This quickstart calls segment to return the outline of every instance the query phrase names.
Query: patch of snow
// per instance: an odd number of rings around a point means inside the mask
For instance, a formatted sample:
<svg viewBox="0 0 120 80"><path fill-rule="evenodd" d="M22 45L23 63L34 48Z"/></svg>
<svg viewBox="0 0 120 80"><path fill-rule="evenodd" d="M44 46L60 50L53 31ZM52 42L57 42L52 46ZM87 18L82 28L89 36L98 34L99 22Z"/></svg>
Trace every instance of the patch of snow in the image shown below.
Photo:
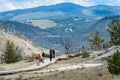
<svg viewBox="0 0 120 80"><path fill-rule="evenodd" d="M72 28L67 28L66 27L65 32L73 32Z"/></svg>

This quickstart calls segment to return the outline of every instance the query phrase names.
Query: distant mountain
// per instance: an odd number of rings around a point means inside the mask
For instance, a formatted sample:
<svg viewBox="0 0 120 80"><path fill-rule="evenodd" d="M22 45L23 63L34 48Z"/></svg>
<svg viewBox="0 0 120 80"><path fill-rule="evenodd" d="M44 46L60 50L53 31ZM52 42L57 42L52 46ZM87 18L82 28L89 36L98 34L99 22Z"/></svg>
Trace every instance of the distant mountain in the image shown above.
<svg viewBox="0 0 120 80"><path fill-rule="evenodd" d="M95 23L97 19L88 19L90 18L86 19L82 19L77 17L73 18L69 18L59 19L52 19L50 20L54 21L57 25L53 27L52 26L48 28L44 29L47 31L51 33L57 35L55 34L60 35L64 35L69 36L67 35L72 36L78 36L87 29Z"/></svg>
<svg viewBox="0 0 120 80"><path fill-rule="evenodd" d="M54 48L59 50L61 47L61 43L60 43L63 38L68 37L72 40L74 37L74 41L79 47L78 42L82 41L81 40L81 38L80 34L85 31L85 30L89 28L90 25L94 24L96 19L89 20L89 19L72 18L67 18L63 19L53 19L51 20L58 24L59 25L53 26L55 27L50 27L45 29L41 29L40 27L30 25L21 23L14 21L2 21L1 19L0 24L0 28L5 30L7 32L11 32L16 36L20 38L24 38L23 39L32 41L33 44L35 44L35 46L39 46L44 47L49 49L50 48Z"/></svg>
<svg viewBox="0 0 120 80"><path fill-rule="evenodd" d="M43 30L37 27L25 24L17 22L11 21L0 21L0 28L5 30L5 32L12 32L12 34L14 34L16 36L20 38L24 38L23 39L32 41L33 44L35 44L35 46L38 45L40 46L41 45L40 42L41 44L41 39L46 37L51 36L51 34L47 32L46 32ZM46 41L42 42L43 43Z"/></svg>
<svg viewBox="0 0 120 80"><path fill-rule="evenodd" d="M76 4L70 3L63 3L54 5L46 6L41 6L33 8L24 9L20 9L11 11L1 12L0 15L0 19L3 20L11 20L22 21L30 19L51 19L64 18L73 17L88 18L96 18L108 16L115 15L119 15L120 13L120 8L119 6L115 6L101 5L88 7L84 7Z"/></svg>
<svg viewBox="0 0 120 80"><path fill-rule="evenodd" d="M57 17L61 16L59 17L66 15L66 13L68 13L72 11L74 12L77 8L78 9L84 8L80 6L75 4L69 3L61 3L63 4L59 4L48 6L41 6L33 8L24 9L12 10L14 11L1 12L0 15L1 18L0 19L4 19L11 20L9 19L14 20L16 20L21 19L19 20L23 19L21 20L28 19L33 19L46 18L53 17Z"/></svg>
<svg viewBox="0 0 120 80"><path fill-rule="evenodd" d="M118 15L114 16L105 17L99 20L92 25L92 26L85 30L84 34L83 35L83 36L86 35L88 36L84 37L85 41L90 35L90 34L96 32L94 31L99 31L100 32L100 36L107 41L111 40L110 39L110 36L108 32L107 33L107 29L110 27L108 27L112 21L112 20L116 19L120 20L120 16Z"/></svg>
<svg viewBox="0 0 120 80"><path fill-rule="evenodd" d="M78 47L84 45L88 46L87 40L90 34L96 31L97 30L99 30L101 34L100 34L105 40L109 40L109 36L106 30L107 27L112 19L119 19L119 16L112 16L115 15L120 15L120 7L118 6L99 5L95 6L88 7L84 7L76 4L70 3L62 3L60 4L53 5L47 6L41 6L33 8L23 9L16 10L3 12L0 13L0 28L4 28L6 31L10 31L20 38L22 38L32 41L32 43L36 45L37 46L41 46L49 49L50 48L54 48L58 50L61 48L61 39L65 38L69 38L75 42L75 46ZM11 20L13 21L8 21Z"/></svg>
<svg viewBox="0 0 120 80"><path fill-rule="evenodd" d="M76 18L72 18L56 19L52 19L50 20L57 24L53 27L51 27L43 29L40 27L30 25L22 23L21 23L14 21L0 21L0 27L1 29L5 29L6 32L10 31L14 33L14 34L20 38L25 38L23 39L32 41L32 43L38 46L41 46L49 49L49 48L53 47L51 48L59 49L61 46L61 42L60 44L61 39L69 37L70 39L74 41L76 46L79 47L87 44L88 47L87 40L90 34L98 30L99 32L100 30L100 33L101 37L105 39L105 40L109 40L109 35L107 31L106 30L112 19L120 19L120 17L118 16L110 16L112 17L107 17L100 19L83 19L75 17ZM45 22L46 23L49 21ZM50 25L49 23L48 25Z"/></svg>

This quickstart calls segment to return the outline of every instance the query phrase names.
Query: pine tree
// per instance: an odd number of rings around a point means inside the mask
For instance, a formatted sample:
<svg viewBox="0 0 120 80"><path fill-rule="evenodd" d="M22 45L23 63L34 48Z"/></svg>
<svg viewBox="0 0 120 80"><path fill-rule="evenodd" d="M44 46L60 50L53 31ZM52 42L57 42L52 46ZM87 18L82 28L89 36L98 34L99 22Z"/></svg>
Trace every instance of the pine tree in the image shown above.
<svg viewBox="0 0 120 80"><path fill-rule="evenodd" d="M7 41L6 46L6 50L4 52L4 56L6 64L7 63L11 63L19 61L21 59L21 55L16 53L15 51L14 44L13 42Z"/></svg>
<svg viewBox="0 0 120 80"><path fill-rule="evenodd" d="M109 32L111 39L111 43L113 43L115 45L120 45L120 20L115 19L117 20L112 20L112 21L110 25L107 30Z"/></svg>
<svg viewBox="0 0 120 80"><path fill-rule="evenodd" d="M99 35L99 31L96 31L88 40L90 43L92 49L99 49L103 46L101 45L104 41L104 39L102 39Z"/></svg>
<svg viewBox="0 0 120 80"><path fill-rule="evenodd" d="M112 57L107 60L108 62L108 69L110 73L115 74L120 74L120 52L117 50L112 56Z"/></svg>

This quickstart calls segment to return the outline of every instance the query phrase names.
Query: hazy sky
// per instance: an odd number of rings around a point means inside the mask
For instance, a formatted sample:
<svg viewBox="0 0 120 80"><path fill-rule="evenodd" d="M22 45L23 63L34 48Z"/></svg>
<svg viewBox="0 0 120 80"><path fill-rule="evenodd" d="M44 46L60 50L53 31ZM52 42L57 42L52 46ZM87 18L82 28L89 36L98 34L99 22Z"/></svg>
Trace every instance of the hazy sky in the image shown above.
<svg viewBox="0 0 120 80"><path fill-rule="evenodd" d="M6 11L10 10L19 9L27 8L39 6L48 5L56 4L66 2L70 2L84 6L88 6L99 5L107 5L120 6L120 0L0 0L0 13L2 11Z"/></svg>

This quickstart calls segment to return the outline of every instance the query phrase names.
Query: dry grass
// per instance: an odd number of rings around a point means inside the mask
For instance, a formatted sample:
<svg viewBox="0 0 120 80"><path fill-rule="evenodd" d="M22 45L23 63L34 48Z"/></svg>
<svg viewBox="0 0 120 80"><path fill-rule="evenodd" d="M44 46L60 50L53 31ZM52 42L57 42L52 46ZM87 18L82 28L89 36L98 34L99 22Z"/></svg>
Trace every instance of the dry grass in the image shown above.
<svg viewBox="0 0 120 80"><path fill-rule="evenodd" d="M34 62L17 62L19 63L6 64L0 64L0 71L3 71L16 69L24 68L32 65L36 63Z"/></svg>
<svg viewBox="0 0 120 80"><path fill-rule="evenodd" d="M56 68L61 67L72 65L76 65L81 63L85 63L83 62L87 60L87 59L88 58L84 59L80 56L79 57L71 58L67 60L62 60L55 62L55 63L48 66L42 69L45 69L43 70L48 69L52 69ZM65 58L64 56L63 58Z"/></svg>
<svg viewBox="0 0 120 80"><path fill-rule="evenodd" d="M105 66L94 67L86 68L78 68L74 70L68 70L59 72L57 71L54 72L50 71L49 74L43 74L45 73L41 74L37 73L37 75L33 77L32 76L28 78L24 79L21 80L120 80L120 75L113 75L109 73L107 69L107 65L103 65ZM79 57L75 57L77 58L68 59L70 60L60 61L52 65L51 64L51 68L55 67L56 65L60 67L61 64L64 66L65 63L70 63L68 64L73 63L78 63L76 62L81 61L81 58ZM50 66L48 67L45 69L50 68Z"/></svg>
<svg viewBox="0 0 120 80"><path fill-rule="evenodd" d="M111 75L108 71L106 66L98 66L100 67L89 68L79 69L68 71L62 71L58 73L46 75L45 76L35 77L34 77L29 80L119 80L120 79L120 75L114 76L116 75Z"/></svg>

